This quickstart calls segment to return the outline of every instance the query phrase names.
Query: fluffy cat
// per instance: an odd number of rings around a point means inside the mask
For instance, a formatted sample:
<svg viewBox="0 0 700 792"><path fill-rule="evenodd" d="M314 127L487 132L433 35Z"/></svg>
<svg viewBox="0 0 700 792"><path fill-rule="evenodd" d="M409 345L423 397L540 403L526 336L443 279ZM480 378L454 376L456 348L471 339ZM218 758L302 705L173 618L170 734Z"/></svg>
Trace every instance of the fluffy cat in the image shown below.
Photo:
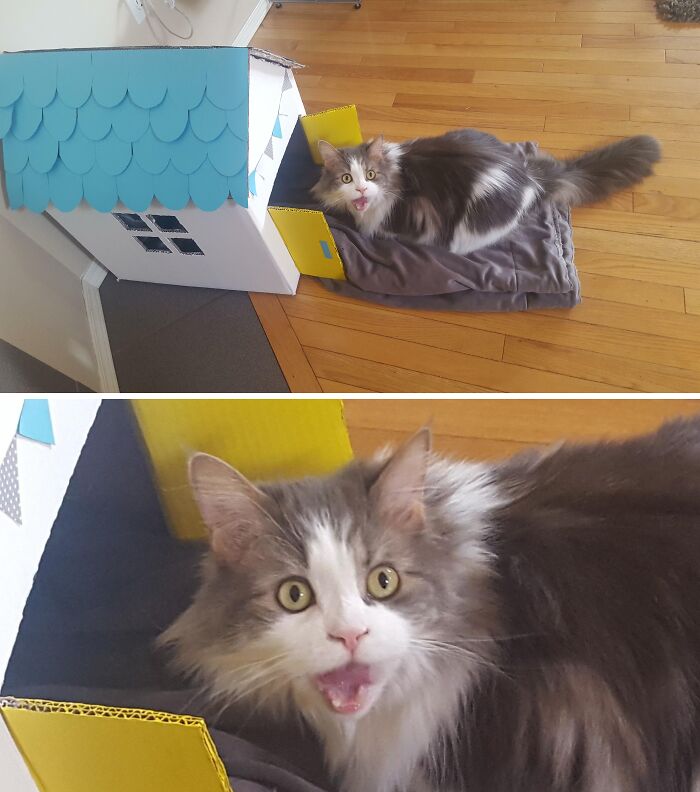
<svg viewBox="0 0 700 792"><path fill-rule="evenodd" d="M544 153L528 157L492 136L472 129L461 129L437 137L413 139L399 144L386 142L380 137L358 147L339 150L323 140L318 145L324 164L320 179L312 189L313 196L329 211L340 210L351 215L359 231L369 236L392 237L442 247L458 254L465 254L493 244L512 231L537 201L548 200L570 206L600 201L639 182L652 173L652 166L660 157L660 146L654 138L646 136L631 137L568 160L558 160Z"/></svg>
<svg viewBox="0 0 700 792"><path fill-rule="evenodd" d="M201 586L191 607L163 634L181 670L196 675L215 700L244 702L273 718L303 717L322 738L328 767L344 792L690 792L698 789L700 745L700 420L667 425L654 435L620 443L560 447L490 464L455 463L431 455L429 431L423 430L392 455L354 462L332 476L255 486L217 458L199 454L190 461L191 483L211 538Z"/></svg>

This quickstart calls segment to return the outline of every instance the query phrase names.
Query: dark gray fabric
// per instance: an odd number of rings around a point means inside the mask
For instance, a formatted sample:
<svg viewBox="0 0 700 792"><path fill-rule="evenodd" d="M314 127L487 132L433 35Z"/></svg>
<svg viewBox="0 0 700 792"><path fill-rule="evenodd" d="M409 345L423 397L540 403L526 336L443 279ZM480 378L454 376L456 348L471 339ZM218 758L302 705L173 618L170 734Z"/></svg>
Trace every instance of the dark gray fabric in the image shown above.
<svg viewBox="0 0 700 792"><path fill-rule="evenodd" d="M531 211L523 223L502 242L462 257L440 248L395 240L365 238L351 226L329 217L329 224L343 261L347 281L322 279L322 283L330 290L346 295L389 305L433 310L474 311L512 311L555 307L568 308L580 303L580 286L575 267L570 215L569 211L546 202ZM512 144L528 155L536 151L535 143Z"/></svg>

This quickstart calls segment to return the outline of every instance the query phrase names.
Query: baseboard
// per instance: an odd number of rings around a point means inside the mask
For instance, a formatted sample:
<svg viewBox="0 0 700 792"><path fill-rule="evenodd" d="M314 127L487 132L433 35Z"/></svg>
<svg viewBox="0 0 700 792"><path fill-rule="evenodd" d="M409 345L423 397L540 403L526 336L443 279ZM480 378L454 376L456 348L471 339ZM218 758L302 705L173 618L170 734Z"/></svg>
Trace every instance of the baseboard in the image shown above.
<svg viewBox="0 0 700 792"><path fill-rule="evenodd" d="M263 21L269 10L272 4L272 0L259 0L251 13L248 19L238 34L234 39L232 46L247 47Z"/></svg>
<svg viewBox="0 0 700 792"><path fill-rule="evenodd" d="M89 326L96 358L101 391L107 393L119 393L119 387L113 360L100 297L99 289L108 271L94 261L81 278Z"/></svg>

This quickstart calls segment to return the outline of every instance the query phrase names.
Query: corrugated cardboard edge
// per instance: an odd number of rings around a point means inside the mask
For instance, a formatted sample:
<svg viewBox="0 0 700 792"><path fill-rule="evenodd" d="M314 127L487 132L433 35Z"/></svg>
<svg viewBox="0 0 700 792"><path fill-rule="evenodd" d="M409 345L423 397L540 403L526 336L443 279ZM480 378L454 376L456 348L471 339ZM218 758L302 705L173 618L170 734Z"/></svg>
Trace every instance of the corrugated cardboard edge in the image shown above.
<svg viewBox="0 0 700 792"><path fill-rule="evenodd" d="M232 792L227 773L225 768L207 728L205 721L199 717L132 708L120 708L101 705L94 705L81 703L57 702L40 699L21 699L13 697L0 697L0 714L3 709L18 709L35 712L48 713L57 713L87 717L109 718L147 721L184 726L198 729L203 744L217 775L222 792Z"/></svg>

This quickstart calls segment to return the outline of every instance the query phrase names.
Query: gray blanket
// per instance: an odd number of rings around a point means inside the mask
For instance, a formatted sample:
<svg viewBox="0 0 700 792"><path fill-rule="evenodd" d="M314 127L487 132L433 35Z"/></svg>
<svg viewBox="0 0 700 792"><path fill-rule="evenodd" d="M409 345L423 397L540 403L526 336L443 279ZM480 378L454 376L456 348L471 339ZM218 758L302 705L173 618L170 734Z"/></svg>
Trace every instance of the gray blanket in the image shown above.
<svg viewBox="0 0 700 792"><path fill-rule="evenodd" d="M523 223L504 241L462 257L439 248L394 240L368 239L349 226L334 218L328 221L343 261L347 281L323 279L328 290L389 305L431 310L476 311L515 311L542 308L568 308L580 303L580 285L575 267L570 216L567 210L547 203L533 209ZM536 148L533 143L516 144L521 151L535 152Z"/></svg>

